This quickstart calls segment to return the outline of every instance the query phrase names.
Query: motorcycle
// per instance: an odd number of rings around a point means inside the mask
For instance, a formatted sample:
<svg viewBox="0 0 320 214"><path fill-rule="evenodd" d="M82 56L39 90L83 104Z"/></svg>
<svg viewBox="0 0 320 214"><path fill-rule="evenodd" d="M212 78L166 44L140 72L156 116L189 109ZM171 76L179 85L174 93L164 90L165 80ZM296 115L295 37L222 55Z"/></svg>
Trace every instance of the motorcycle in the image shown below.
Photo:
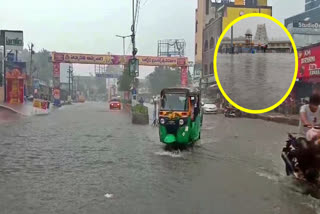
<svg viewBox="0 0 320 214"><path fill-rule="evenodd" d="M231 107L225 107L224 113L225 117L241 117L242 113L241 115L241 111L235 108Z"/></svg>
<svg viewBox="0 0 320 214"><path fill-rule="evenodd" d="M293 176L299 180L305 181L318 187L320 187L320 139L308 141L306 138L300 137L296 137L289 133L288 135L288 139L285 146L282 151L281 157L285 163L285 168L287 176ZM316 130L320 131L320 126L315 126L313 127L308 127Z"/></svg>

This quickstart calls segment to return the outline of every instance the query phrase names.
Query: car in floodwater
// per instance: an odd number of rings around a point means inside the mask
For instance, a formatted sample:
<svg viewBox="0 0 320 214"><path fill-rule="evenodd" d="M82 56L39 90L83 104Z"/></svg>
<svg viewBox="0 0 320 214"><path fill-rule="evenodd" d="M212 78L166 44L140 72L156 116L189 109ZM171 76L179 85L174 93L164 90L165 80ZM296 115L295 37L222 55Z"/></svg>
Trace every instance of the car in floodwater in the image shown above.
<svg viewBox="0 0 320 214"><path fill-rule="evenodd" d="M121 102L119 98L117 97L113 98L109 101L109 106L110 110L116 110L114 109L118 110L121 110Z"/></svg>
<svg viewBox="0 0 320 214"><path fill-rule="evenodd" d="M208 99L204 99L203 101L202 99L202 106L203 112L204 114L208 114L210 113L215 114L217 113L218 109L215 103L213 103L215 102Z"/></svg>

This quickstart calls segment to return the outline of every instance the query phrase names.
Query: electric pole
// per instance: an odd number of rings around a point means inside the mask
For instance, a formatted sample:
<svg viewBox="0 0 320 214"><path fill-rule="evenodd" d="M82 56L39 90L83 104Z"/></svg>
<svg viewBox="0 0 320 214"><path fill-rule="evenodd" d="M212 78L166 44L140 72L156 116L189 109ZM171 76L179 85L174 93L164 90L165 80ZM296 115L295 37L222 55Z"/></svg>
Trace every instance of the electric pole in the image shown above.
<svg viewBox="0 0 320 214"><path fill-rule="evenodd" d="M131 35L125 36L117 35L115 36L123 39L123 55L124 57L126 53L125 52L125 39L129 37L131 37Z"/></svg>
<svg viewBox="0 0 320 214"><path fill-rule="evenodd" d="M234 54L234 50L233 39L233 25L231 28L231 54Z"/></svg>
<svg viewBox="0 0 320 214"><path fill-rule="evenodd" d="M31 87L33 84L33 69L32 71L33 67L33 56L35 52L34 53L33 47L34 49L34 45L32 42L31 45L28 45L30 53L30 62L29 75L29 79L31 82ZM28 93L28 86L27 88L27 95Z"/></svg>
<svg viewBox="0 0 320 214"><path fill-rule="evenodd" d="M71 84L72 87L71 92L72 92L71 95L72 93L71 97L72 101L74 97L74 75L72 71L71 77L72 83L71 82L72 86Z"/></svg>
<svg viewBox="0 0 320 214"><path fill-rule="evenodd" d="M136 55L135 40L135 14L134 9L135 11L134 5L135 7L134 1L136 0L132 0L132 9L133 23L131 28L132 32L131 38L132 40L133 49L132 54L134 60Z"/></svg>
<svg viewBox="0 0 320 214"><path fill-rule="evenodd" d="M69 92L69 96L71 96L71 75L73 75L73 69L71 63L68 68L68 72L67 70L68 74L68 82Z"/></svg>

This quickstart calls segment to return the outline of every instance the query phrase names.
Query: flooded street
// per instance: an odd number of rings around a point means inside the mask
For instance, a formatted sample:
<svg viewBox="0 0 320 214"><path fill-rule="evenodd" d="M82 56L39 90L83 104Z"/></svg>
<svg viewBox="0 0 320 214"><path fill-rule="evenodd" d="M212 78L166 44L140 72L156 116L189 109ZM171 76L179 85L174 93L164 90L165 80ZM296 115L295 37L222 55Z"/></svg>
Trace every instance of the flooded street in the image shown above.
<svg viewBox="0 0 320 214"><path fill-rule="evenodd" d="M255 54L237 54L233 55L225 54L219 54L217 61L217 68L219 79L224 90L231 99L239 105L246 108L255 110L267 108L278 102L285 94L289 88L293 78L295 66L294 54L280 53L269 53L265 54L261 53Z"/></svg>
<svg viewBox="0 0 320 214"><path fill-rule="evenodd" d="M47 116L36 116L6 123L0 125L0 213L10 214L57 213L160 213L191 213L222 213L226 214L245 213L315 214L320 212L319 201L309 196L304 195L298 187L284 175L284 165L280 157L280 152L288 131L296 130L295 127L258 120L244 119L227 119L220 115L205 115L201 141L190 151L174 152L164 151L158 137L158 129L150 126L132 125L128 114L124 111L106 111L106 103L88 103L62 107Z"/></svg>

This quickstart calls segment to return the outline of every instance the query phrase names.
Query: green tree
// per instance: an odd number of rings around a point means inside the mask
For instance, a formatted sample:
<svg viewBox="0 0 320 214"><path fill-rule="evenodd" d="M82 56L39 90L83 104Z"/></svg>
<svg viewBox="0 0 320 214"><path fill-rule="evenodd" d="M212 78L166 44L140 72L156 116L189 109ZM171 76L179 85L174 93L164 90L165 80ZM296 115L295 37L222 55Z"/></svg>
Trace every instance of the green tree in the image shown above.
<svg viewBox="0 0 320 214"><path fill-rule="evenodd" d="M134 77L130 76L129 73L129 69L126 67L123 73L120 77L118 82L119 88L118 86L119 91L130 91L132 84L134 80Z"/></svg>
<svg viewBox="0 0 320 214"><path fill-rule="evenodd" d="M44 49L43 48L40 52L36 52L33 56L32 63L32 70L30 73L30 59L31 61L30 52L26 49L25 49L21 52L20 56L21 60L26 62L26 66L27 72L28 74L32 73L33 77L37 78L37 76L42 80L47 82L47 83L52 79L53 71L53 67L51 62L49 62L49 58L52 54L50 52Z"/></svg>
<svg viewBox="0 0 320 214"><path fill-rule="evenodd" d="M147 76L147 80L149 81L149 87L150 91L154 94L159 94L160 92L163 88L180 86L181 78L181 73L180 68L160 67L155 67L155 68L154 72L153 72Z"/></svg>

